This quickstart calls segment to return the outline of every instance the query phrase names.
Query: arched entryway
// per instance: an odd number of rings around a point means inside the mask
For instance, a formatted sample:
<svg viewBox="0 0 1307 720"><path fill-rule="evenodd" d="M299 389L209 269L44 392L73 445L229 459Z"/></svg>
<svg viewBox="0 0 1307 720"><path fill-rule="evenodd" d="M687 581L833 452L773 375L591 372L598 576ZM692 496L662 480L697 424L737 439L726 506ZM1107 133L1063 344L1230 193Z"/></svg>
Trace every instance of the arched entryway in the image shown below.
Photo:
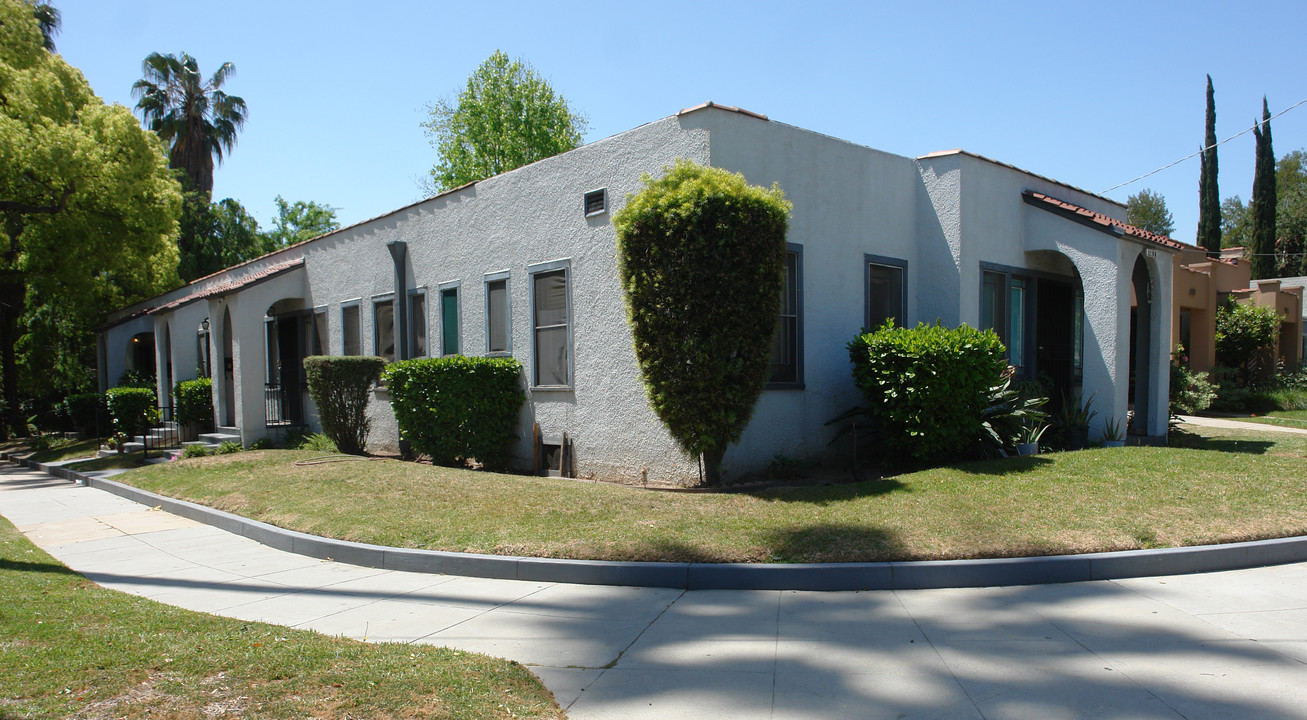
<svg viewBox="0 0 1307 720"><path fill-rule="evenodd" d="M163 340L161 358L163 364L160 370L160 382L161 388L159 398L160 405L171 405L170 399L173 383L172 346L170 332L170 324L165 321L163 329Z"/></svg>
<svg viewBox="0 0 1307 720"><path fill-rule="evenodd" d="M1157 381L1152 355L1155 338L1158 329L1155 325L1155 284L1149 265L1141 254L1135 261L1132 272L1132 305L1130 319L1129 385L1129 400L1133 418L1129 429L1132 434L1150 436L1162 434L1161 429L1150 426Z"/></svg>
<svg viewBox="0 0 1307 720"><path fill-rule="evenodd" d="M224 307L222 326L222 362L223 384L220 415L220 425L237 426L235 409L233 331L230 307Z"/></svg>
<svg viewBox="0 0 1307 720"><path fill-rule="evenodd" d="M140 376L152 378L156 376L156 358L155 337L153 332L141 332L132 337L127 349L126 368L134 372ZM114 378L115 384L122 378Z"/></svg>

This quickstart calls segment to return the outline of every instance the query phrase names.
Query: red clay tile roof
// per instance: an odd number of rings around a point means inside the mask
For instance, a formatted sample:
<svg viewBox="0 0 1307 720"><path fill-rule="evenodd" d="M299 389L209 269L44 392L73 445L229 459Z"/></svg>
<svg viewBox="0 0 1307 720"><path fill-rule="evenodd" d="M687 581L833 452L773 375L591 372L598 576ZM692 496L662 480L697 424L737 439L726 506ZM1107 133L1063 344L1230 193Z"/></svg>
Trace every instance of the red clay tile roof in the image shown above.
<svg viewBox="0 0 1307 720"><path fill-rule="evenodd" d="M1032 190L1024 190L1022 194L1025 201L1032 205L1070 218L1091 226L1098 226L1102 231L1114 234L1122 234L1177 250L1196 249L1196 246L1190 245L1174 240L1168 236L1150 232L1100 213L1092 211L1080 206Z"/></svg>
<svg viewBox="0 0 1307 720"><path fill-rule="evenodd" d="M149 314L167 312L196 301L228 294L300 267L304 265L304 257L268 266L263 269L233 280L224 281L167 303L148 310Z"/></svg>

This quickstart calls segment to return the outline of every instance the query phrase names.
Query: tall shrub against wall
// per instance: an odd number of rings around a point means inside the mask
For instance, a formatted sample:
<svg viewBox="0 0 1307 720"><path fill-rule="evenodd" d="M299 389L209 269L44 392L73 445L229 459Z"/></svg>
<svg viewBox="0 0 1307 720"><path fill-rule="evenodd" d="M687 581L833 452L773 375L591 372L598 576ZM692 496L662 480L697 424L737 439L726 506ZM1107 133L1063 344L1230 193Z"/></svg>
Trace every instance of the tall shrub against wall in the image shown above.
<svg viewBox="0 0 1307 720"><path fill-rule="evenodd" d="M1251 302L1242 303L1229 300L1217 309L1215 325L1215 350L1218 363L1226 367L1237 369L1244 381L1264 380L1275 372L1274 358L1270 357L1269 349L1273 346L1278 336L1282 320L1274 307L1257 305Z"/></svg>
<svg viewBox="0 0 1307 720"><path fill-rule="evenodd" d="M727 447L740 439L766 381L782 293L790 205L779 188L749 187L742 175L680 160L660 179L644 176L644 186L613 219L617 234L619 268L636 355L651 407L683 451L704 460L706 483L720 483L720 465Z"/></svg>
<svg viewBox="0 0 1307 720"><path fill-rule="evenodd" d="M886 447L893 461L935 465L968 459L979 453L985 413L996 386L1000 385L1007 366L1004 346L992 330L980 331L965 325L953 329L923 323L914 328L897 328L888 323L880 328L855 338L848 346L855 382L868 402L868 410L886 437Z"/></svg>
<svg viewBox="0 0 1307 720"><path fill-rule="evenodd" d="M390 364L383 373L402 438L409 442L414 451L429 456L438 465L456 466L474 458L486 467L501 467L505 462L507 445L512 439L524 396L521 384L521 364L513 358L451 357L409 360Z"/></svg>
<svg viewBox="0 0 1307 720"><path fill-rule="evenodd" d="M212 400L212 379L203 377L176 383L173 390L176 405L175 420L183 425L186 431L186 439L193 437L196 433L209 431L214 417L214 410Z"/></svg>
<svg viewBox="0 0 1307 720"><path fill-rule="evenodd" d="M359 455L364 453L371 426L366 411L373 384L377 382L386 363L382 358L369 356L311 356L304 359L303 364L309 392L317 407L324 434L331 438L342 453Z"/></svg>
<svg viewBox="0 0 1307 720"><path fill-rule="evenodd" d="M131 437L144 433L149 426L157 404L154 390L146 388L132 387L116 387L107 391L106 396L107 409L112 419L115 432Z"/></svg>

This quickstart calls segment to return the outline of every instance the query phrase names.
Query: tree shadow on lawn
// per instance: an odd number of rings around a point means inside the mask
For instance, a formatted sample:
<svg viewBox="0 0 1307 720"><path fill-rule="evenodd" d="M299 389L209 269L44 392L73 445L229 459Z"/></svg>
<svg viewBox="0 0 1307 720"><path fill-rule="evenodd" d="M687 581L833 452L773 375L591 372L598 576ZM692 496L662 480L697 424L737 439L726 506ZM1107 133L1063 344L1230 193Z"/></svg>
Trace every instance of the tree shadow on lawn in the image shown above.
<svg viewBox="0 0 1307 720"><path fill-rule="evenodd" d="M1278 444L1274 441L1241 439L1222 437L1210 437L1184 432L1173 431L1170 436L1169 446L1184 449L1207 450L1222 452L1264 455L1270 452Z"/></svg>
<svg viewBox="0 0 1307 720"><path fill-rule="evenodd" d="M884 528L846 524L797 525L769 529L750 547L717 546L710 542L696 545L665 538L651 539L627 549L628 556L619 559L637 559L644 562L682 562L708 564L739 563L828 563L878 561L884 559L906 557L905 552L896 532Z"/></svg>
<svg viewBox="0 0 1307 720"><path fill-rule="evenodd" d="M1054 458L1043 455L1028 455L963 463L946 467L968 474L975 475L1005 476L1031 472L1049 466L1056 462Z"/></svg>
<svg viewBox="0 0 1307 720"><path fill-rule="evenodd" d="M911 492L910 488L895 478L880 478L853 483L760 488L756 490L741 491L741 494L767 501L805 503L822 506L864 497L872 497L886 495L896 492Z"/></svg>

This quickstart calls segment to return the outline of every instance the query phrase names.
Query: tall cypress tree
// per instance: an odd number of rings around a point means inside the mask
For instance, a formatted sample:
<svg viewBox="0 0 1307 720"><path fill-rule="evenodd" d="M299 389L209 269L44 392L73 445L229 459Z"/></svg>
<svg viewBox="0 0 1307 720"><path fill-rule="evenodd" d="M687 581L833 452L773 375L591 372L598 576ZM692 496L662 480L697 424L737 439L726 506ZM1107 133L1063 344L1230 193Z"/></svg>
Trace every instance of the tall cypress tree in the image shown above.
<svg viewBox="0 0 1307 720"><path fill-rule="evenodd" d="M1264 96L1262 122L1253 128L1256 140L1255 169L1252 202L1252 246L1251 275L1254 280L1275 277L1275 260L1277 196L1276 190L1275 159L1273 148L1268 104Z"/></svg>
<svg viewBox="0 0 1307 720"><path fill-rule="evenodd" d="M1221 214L1218 178L1217 140L1215 126L1216 119L1213 82L1209 74L1207 78L1205 139L1200 159L1200 202L1197 244L1206 249L1210 257L1217 255L1221 247Z"/></svg>

